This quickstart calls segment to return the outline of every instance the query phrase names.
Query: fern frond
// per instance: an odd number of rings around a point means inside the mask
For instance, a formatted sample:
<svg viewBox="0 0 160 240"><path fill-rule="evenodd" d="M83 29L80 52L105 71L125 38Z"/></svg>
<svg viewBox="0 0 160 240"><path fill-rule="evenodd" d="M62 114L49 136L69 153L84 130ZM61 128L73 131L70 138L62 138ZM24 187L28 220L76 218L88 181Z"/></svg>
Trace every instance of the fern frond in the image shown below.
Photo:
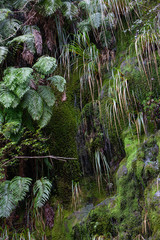
<svg viewBox="0 0 160 240"><path fill-rule="evenodd" d="M35 52L34 41L34 35L32 34L25 34L27 35L22 35L14 38L6 44L10 46L12 45L15 44L27 43L26 44L29 50L33 53Z"/></svg>
<svg viewBox="0 0 160 240"><path fill-rule="evenodd" d="M35 198L34 203L34 207L37 208L41 208L49 198L50 193L52 185L50 181L46 178L44 178L42 177L41 179L36 181L33 188L33 192L36 197Z"/></svg>
<svg viewBox="0 0 160 240"><path fill-rule="evenodd" d="M40 13L46 16L50 16L55 13L55 12L62 4L61 0L39 0L38 6L39 8Z"/></svg>
<svg viewBox="0 0 160 240"><path fill-rule="evenodd" d="M11 213L16 207L19 201L23 200L25 198L26 194L29 190L29 186L31 183L32 179L28 178L23 178L18 176L18 177L13 178L11 181L8 181L8 180L2 183L0 183L0 217L5 217L5 218L9 217Z"/></svg>
<svg viewBox="0 0 160 240"><path fill-rule="evenodd" d="M95 13L91 15L90 14L90 18L91 26L96 29L97 29L101 26L102 22L102 17L101 13L97 12L98 13Z"/></svg>
<svg viewBox="0 0 160 240"><path fill-rule="evenodd" d="M9 9L0 9L0 22L6 19L9 15L10 14L13 12Z"/></svg>
<svg viewBox="0 0 160 240"><path fill-rule="evenodd" d="M45 104L44 103L44 108L42 116L38 122L39 127L42 128L46 126L49 122L52 116L52 108L48 106Z"/></svg>
<svg viewBox="0 0 160 240"><path fill-rule="evenodd" d="M20 131L22 124L22 112L19 110L11 109L11 108L6 110L5 123L3 126L2 132L4 136L8 139L10 138L12 134L14 135L18 133Z"/></svg>
<svg viewBox="0 0 160 240"><path fill-rule="evenodd" d="M46 86L38 86L38 92L39 94L43 99L49 107L53 106L55 102L56 98L55 100L55 96L52 89L50 88L52 87Z"/></svg>
<svg viewBox="0 0 160 240"><path fill-rule="evenodd" d="M66 81L62 76L56 75L54 76L49 78L46 80L50 80L52 82L50 83L57 87L57 89L61 92L65 91L64 90L64 86L65 88Z"/></svg>
<svg viewBox="0 0 160 240"><path fill-rule="evenodd" d="M29 68L17 68L9 67L11 68L7 68L4 72L4 76L3 78L5 86L9 88L11 91L15 91L15 92L20 99L28 89L30 80L31 79L31 75L33 71L33 69ZM20 92L20 89L22 89L22 92Z"/></svg>
<svg viewBox="0 0 160 240"><path fill-rule="evenodd" d="M11 212L15 209L16 205L16 203L15 203L11 188L10 187L10 181L6 181L0 184L0 217L4 217L6 218L10 216Z"/></svg>
<svg viewBox="0 0 160 240"><path fill-rule="evenodd" d="M37 62L37 64L36 62L33 66L34 69L43 74L46 75L52 74L55 70L57 66L56 61L56 59L52 57L47 57L43 56L39 58Z"/></svg>
<svg viewBox="0 0 160 240"><path fill-rule="evenodd" d="M31 183L32 179L30 178L24 178L19 176L15 176L17 177L14 177L11 181L10 187L12 190L14 198L17 203L25 198L27 192L29 192L29 187Z"/></svg>
<svg viewBox="0 0 160 240"><path fill-rule="evenodd" d="M78 9L73 3L66 1L65 1L62 6L62 11L64 16L69 19L72 20L72 18L78 14Z"/></svg>
<svg viewBox="0 0 160 240"><path fill-rule="evenodd" d="M8 53L8 48L1 46L0 49L0 64L3 62L6 57Z"/></svg>
<svg viewBox="0 0 160 240"><path fill-rule="evenodd" d="M18 102L14 93L11 92L4 84L0 84L0 103L6 108L8 108L12 106L12 104L14 108L15 107L18 105Z"/></svg>
<svg viewBox="0 0 160 240"><path fill-rule="evenodd" d="M41 116L42 118L43 110L43 101L40 95L34 90L30 90L25 94L23 104L24 109L25 108L27 108L29 113L33 119L34 120L40 120Z"/></svg>
<svg viewBox="0 0 160 240"><path fill-rule="evenodd" d="M2 35L3 39L10 38L8 37L13 37L13 35L15 35L20 28L21 27L21 23L18 21L14 19L5 19L4 21L0 22L0 34Z"/></svg>

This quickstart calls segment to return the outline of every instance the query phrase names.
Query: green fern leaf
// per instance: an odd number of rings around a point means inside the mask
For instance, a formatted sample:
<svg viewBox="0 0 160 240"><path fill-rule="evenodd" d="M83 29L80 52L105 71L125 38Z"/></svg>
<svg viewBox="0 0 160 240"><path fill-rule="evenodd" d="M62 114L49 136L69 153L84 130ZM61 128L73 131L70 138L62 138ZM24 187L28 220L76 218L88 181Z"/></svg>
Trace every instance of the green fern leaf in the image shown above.
<svg viewBox="0 0 160 240"><path fill-rule="evenodd" d="M8 48L4 47L0 47L0 64L3 62L6 57L8 53Z"/></svg>
<svg viewBox="0 0 160 240"><path fill-rule="evenodd" d="M39 5L38 3L40 13L42 13L44 15L49 16L53 14L61 5L62 4L61 0L39 0Z"/></svg>
<svg viewBox="0 0 160 240"><path fill-rule="evenodd" d="M35 53L34 40L34 35L32 34L27 34L23 35L16 37L12 40L7 43L7 45L12 46L13 44L17 44L26 43L28 49L33 53Z"/></svg>
<svg viewBox="0 0 160 240"><path fill-rule="evenodd" d="M41 178L41 179L36 181L33 188L33 192L36 197L35 198L34 203L34 207L37 208L41 208L49 198L50 193L52 185L50 181L46 178Z"/></svg>
<svg viewBox="0 0 160 240"><path fill-rule="evenodd" d="M45 104L44 103L44 108L42 117L41 118L38 122L39 127L42 128L46 126L49 122L52 116L52 108L48 106Z"/></svg>
<svg viewBox="0 0 160 240"><path fill-rule="evenodd" d="M30 114L34 121L35 120L40 120L41 116L42 118L43 110L43 101L40 95L34 90L30 90L25 94L24 98L23 107L28 109L29 114Z"/></svg>
<svg viewBox="0 0 160 240"><path fill-rule="evenodd" d="M4 136L8 139L10 138L12 134L14 135L18 133L20 131L22 124L22 111L13 109L7 109L6 112L5 120L5 124L3 126L2 132Z"/></svg>
<svg viewBox="0 0 160 240"><path fill-rule="evenodd" d="M18 102L15 95L3 84L0 84L0 103L6 108L8 108L12 106L15 107L18 105Z"/></svg>
<svg viewBox="0 0 160 240"><path fill-rule="evenodd" d="M55 102L56 99L52 89L50 88L52 87L46 86L38 86L38 92L39 94L43 99L49 107L53 106Z"/></svg>
<svg viewBox="0 0 160 240"><path fill-rule="evenodd" d="M57 89L61 92L65 91L64 90L64 86L65 88L66 80L61 76L57 75L52 77L51 77L46 80L52 81L51 82L52 84L57 87Z"/></svg>
<svg viewBox="0 0 160 240"><path fill-rule="evenodd" d="M0 217L4 217L6 218L10 216L11 212L15 209L16 205L16 203L15 203L11 188L10 187L10 181L6 181L0 184Z"/></svg>
<svg viewBox="0 0 160 240"><path fill-rule="evenodd" d="M5 38L13 37L13 35L15 35L20 28L21 27L21 23L18 21L14 19L5 19L4 21L0 22L0 32L2 36L5 40Z"/></svg>
<svg viewBox="0 0 160 240"><path fill-rule="evenodd" d="M11 181L10 187L12 190L14 198L17 203L25 198L27 192L29 192L29 187L31 183L32 179L30 178L26 178L18 176L14 177Z"/></svg>
<svg viewBox="0 0 160 240"><path fill-rule="evenodd" d="M64 16L69 19L72 20L73 17L78 15L78 9L73 3L66 1L65 1L62 6L62 11Z"/></svg>
<svg viewBox="0 0 160 240"><path fill-rule="evenodd" d="M29 83L32 76L31 75L33 71L33 69L29 68L20 68L8 67L4 72L4 76L3 78L5 86L7 86L10 90L14 91L17 87L21 86L24 87L24 88L29 86ZM22 95L21 98L23 95L22 93Z"/></svg>
<svg viewBox="0 0 160 240"><path fill-rule="evenodd" d="M36 64L33 65L33 68L39 72L45 75L47 75L52 74L55 70L57 66L56 61L56 59L52 57L47 57L43 56L39 58Z"/></svg>
<svg viewBox="0 0 160 240"><path fill-rule="evenodd" d="M9 15L10 14L13 12L9 9L0 9L0 21L2 21L6 19Z"/></svg>
<svg viewBox="0 0 160 240"><path fill-rule="evenodd" d="M101 26L102 22L102 17L101 13L97 13L99 12L95 13L90 16L90 20L92 27L97 29Z"/></svg>
<svg viewBox="0 0 160 240"><path fill-rule="evenodd" d="M18 177L13 178L11 181L8 181L8 180L2 183L0 183L0 217L5 217L5 218L9 217L11 213L16 207L19 201L23 200L25 198L26 194L29 190L29 186L31 183L32 179L28 178L23 178L18 176Z"/></svg>

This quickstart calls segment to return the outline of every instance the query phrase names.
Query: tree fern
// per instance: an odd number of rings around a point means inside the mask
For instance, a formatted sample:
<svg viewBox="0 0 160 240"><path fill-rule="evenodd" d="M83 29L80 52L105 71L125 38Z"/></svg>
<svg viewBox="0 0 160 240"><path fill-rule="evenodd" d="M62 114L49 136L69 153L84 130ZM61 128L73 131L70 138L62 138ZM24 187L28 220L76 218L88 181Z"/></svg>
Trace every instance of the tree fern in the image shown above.
<svg viewBox="0 0 160 240"><path fill-rule="evenodd" d="M52 82L50 83L57 87L58 91L63 92L64 90L64 86L65 88L66 81L62 76L56 75L54 76L49 78L46 80L50 80Z"/></svg>
<svg viewBox="0 0 160 240"><path fill-rule="evenodd" d="M6 57L8 53L8 48L7 48L3 46L1 46L0 49L0 64L3 62Z"/></svg>
<svg viewBox="0 0 160 240"><path fill-rule="evenodd" d="M36 181L33 188L33 192L35 196L34 203L34 207L37 208L41 208L49 198L50 193L52 185L50 181L46 178L44 178L42 177L41 179Z"/></svg>
<svg viewBox="0 0 160 240"><path fill-rule="evenodd" d="M23 107L28 109L29 114L30 114L34 121L35 120L40 120L41 117L43 113L43 101L40 95L34 90L29 90L25 95L23 103Z"/></svg>
<svg viewBox="0 0 160 240"><path fill-rule="evenodd" d="M33 65L33 68L39 72L45 75L48 75L53 73L57 66L56 61L56 59L52 57L47 57L43 56L39 58L37 62Z"/></svg>
<svg viewBox="0 0 160 240"><path fill-rule="evenodd" d="M43 99L49 107L53 106L55 102L56 98L55 100L55 96L52 89L50 88L52 87L46 86L38 86L38 92L39 94Z"/></svg>

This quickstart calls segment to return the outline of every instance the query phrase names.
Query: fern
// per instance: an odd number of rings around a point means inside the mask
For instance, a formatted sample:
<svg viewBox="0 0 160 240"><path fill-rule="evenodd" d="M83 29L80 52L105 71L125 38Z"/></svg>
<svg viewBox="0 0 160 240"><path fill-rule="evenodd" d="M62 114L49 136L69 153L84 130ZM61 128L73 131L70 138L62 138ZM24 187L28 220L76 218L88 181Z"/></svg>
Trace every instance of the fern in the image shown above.
<svg viewBox="0 0 160 240"><path fill-rule="evenodd" d="M37 208L41 208L49 198L50 193L52 185L50 181L46 178L44 178L42 177L41 179L36 181L33 188L33 192L36 197L35 198L34 203L34 207Z"/></svg>
<svg viewBox="0 0 160 240"><path fill-rule="evenodd" d="M72 20L72 18L76 16L78 14L78 10L76 6L72 3L67 1L65 1L62 6L62 11L64 16L69 19Z"/></svg>
<svg viewBox="0 0 160 240"><path fill-rule="evenodd" d="M29 50L33 53L35 52L34 42L34 38L33 34L26 34L24 35L23 35L16 37L12 40L7 43L7 45L12 46L10 45L17 44L26 43L27 46Z"/></svg>
<svg viewBox="0 0 160 240"><path fill-rule="evenodd" d="M61 76L58 75L51 77L46 80L50 80L53 85L56 86L59 91L62 92L64 91L64 86L65 88L66 80Z"/></svg>
<svg viewBox="0 0 160 240"><path fill-rule="evenodd" d="M55 102L55 96L52 90L49 86L38 86L38 92L39 94L43 99L49 107L53 106Z"/></svg>
<svg viewBox="0 0 160 240"><path fill-rule="evenodd" d="M13 107L17 107L17 106L19 102L14 93L12 93L3 83L1 84L0 85L0 103L6 108Z"/></svg>
<svg viewBox="0 0 160 240"><path fill-rule="evenodd" d="M12 13L10 9L0 9L0 22L6 19L9 15L10 14Z"/></svg>
<svg viewBox="0 0 160 240"><path fill-rule="evenodd" d="M23 87L27 87L29 86L29 82L31 78L31 75L33 71L33 69L29 68L17 68L9 67L11 68L7 68L4 72L4 79L3 77L4 83L10 90L14 91L18 86L22 86L23 83Z"/></svg>
<svg viewBox="0 0 160 240"><path fill-rule="evenodd" d="M41 13L46 16L49 16L53 14L62 4L61 0L39 0L38 6L39 8L40 13Z"/></svg>
<svg viewBox="0 0 160 240"><path fill-rule="evenodd" d="M14 19L5 19L4 21L0 22L0 33L4 39L6 38L13 37L13 35L15 35L20 28L21 27L21 23L18 21Z"/></svg>
<svg viewBox="0 0 160 240"><path fill-rule="evenodd" d="M12 193L12 191L10 187L10 181L6 181L0 184L0 217L4 217L6 218L10 216L11 212L15 209L16 205L15 200L14 202L14 197Z"/></svg>
<svg viewBox="0 0 160 240"><path fill-rule="evenodd" d="M49 122L52 116L52 108L50 107L44 103L44 107L42 116L38 122L39 127L42 128L46 126Z"/></svg>
<svg viewBox="0 0 160 240"><path fill-rule="evenodd" d="M97 13L99 12L95 13L91 15L90 14L90 19L91 25L92 27L97 29L101 26L102 22L102 17L101 13Z"/></svg>
<svg viewBox="0 0 160 240"><path fill-rule="evenodd" d="M1 46L0 49L0 64L3 62L6 57L8 53L8 48Z"/></svg>
<svg viewBox="0 0 160 240"><path fill-rule="evenodd" d="M18 201L22 201L25 197L27 192L29 192L29 187L31 183L32 179L28 178L23 178L19 176L17 176L13 178L11 182L11 185L10 186L13 192L13 196L14 196L16 202L18 203Z"/></svg>
<svg viewBox="0 0 160 240"><path fill-rule="evenodd" d="M52 57L47 57L43 56L39 58L36 64L33 65L33 68L39 72L45 75L47 75L52 74L55 70L57 66L56 61L56 59Z"/></svg>
<svg viewBox="0 0 160 240"><path fill-rule="evenodd" d="M28 109L29 114L30 114L34 121L35 120L40 120L41 117L43 113L43 101L40 95L34 90L29 90L25 95L23 103L23 107Z"/></svg>
<svg viewBox="0 0 160 240"><path fill-rule="evenodd" d="M0 217L5 217L5 218L9 217L11 213L16 207L19 201L23 200L29 190L29 185L30 185L32 180L29 178L16 177L9 181L8 180L2 183L0 183Z"/></svg>
<svg viewBox="0 0 160 240"><path fill-rule="evenodd" d="M12 134L15 135L20 131L22 124L22 112L20 110L8 109L7 108L5 119L5 124L3 126L2 132L4 136L8 139L11 138Z"/></svg>

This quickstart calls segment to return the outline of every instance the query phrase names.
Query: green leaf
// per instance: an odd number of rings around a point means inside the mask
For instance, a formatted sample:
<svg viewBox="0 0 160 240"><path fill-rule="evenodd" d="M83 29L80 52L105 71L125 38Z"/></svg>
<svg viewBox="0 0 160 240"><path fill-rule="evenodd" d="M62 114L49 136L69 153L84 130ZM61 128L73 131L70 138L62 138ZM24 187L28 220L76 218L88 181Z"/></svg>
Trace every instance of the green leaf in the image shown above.
<svg viewBox="0 0 160 240"><path fill-rule="evenodd" d="M101 25L102 21L102 17L101 13L97 13L99 12L95 13L90 16L90 20L92 27L98 29Z"/></svg>
<svg viewBox="0 0 160 240"><path fill-rule="evenodd" d="M16 202L23 200L25 197L27 192L29 192L29 187L31 183L32 179L30 178L26 178L18 176L14 177L11 181L11 182L10 186L13 192L13 196L14 196Z"/></svg>
<svg viewBox="0 0 160 240"><path fill-rule="evenodd" d="M29 114L30 114L34 121L35 120L40 120L41 117L43 113L43 101L40 95L34 90L30 90L25 94L24 98L23 107L28 109Z"/></svg>
<svg viewBox="0 0 160 240"><path fill-rule="evenodd" d="M0 64L3 62L6 57L8 53L8 48L1 46L0 49Z"/></svg>
<svg viewBox="0 0 160 240"><path fill-rule="evenodd" d="M13 104L13 106L13 107L17 107L15 106L17 105L12 103L15 103L16 103L15 100L16 102L16 97L4 84L0 84L0 103L6 108L8 108L12 106L12 105Z"/></svg>
<svg viewBox="0 0 160 240"><path fill-rule="evenodd" d="M28 49L34 54L35 52L34 41L35 43L34 39L34 35L32 34L27 34L23 35L16 37L12 40L7 43L7 45L11 46L11 45L15 44L18 45L16 44L26 43Z"/></svg>
<svg viewBox="0 0 160 240"><path fill-rule="evenodd" d="M56 99L52 89L50 88L52 87L46 86L38 86L38 92L39 94L43 99L49 107L53 106L55 102Z"/></svg>
<svg viewBox="0 0 160 240"><path fill-rule="evenodd" d="M52 57L47 57L43 56L39 58L36 64L33 65L33 68L39 72L45 75L47 75L52 74L55 70L57 66L56 61L56 59Z"/></svg>
<svg viewBox="0 0 160 240"><path fill-rule="evenodd" d="M0 109L0 133L2 131L2 127L4 122L4 118L3 113Z"/></svg>
<svg viewBox="0 0 160 240"><path fill-rule="evenodd" d="M33 188L33 192L36 197L35 198L34 203L34 207L37 208L41 208L49 198L50 193L52 185L50 181L46 178L44 178L42 177L41 179L36 181Z"/></svg>
<svg viewBox="0 0 160 240"><path fill-rule="evenodd" d="M2 21L6 19L9 15L10 14L13 12L9 9L0 9L0 21Z"/></svg>
<svg viewBox="0 0 160 240"><path fill-rule="evenodd" d="M21 87L27 86L25 87L29 86L30 78L31 80L32 76L33 69L25 67L26 68L20 68L8 67L4 72L4 78L3 76L4 83L10 90L14 91L18 86L23 86ZM23 95L22 93L21 98Z"/></svg>
<svg viewBox="0 0 160 240"><path fill-rule="evenodd" d="M61 5L62 4L61 0L39 0L39 5L38 3L40 13L42 13L44 15L49 16L53 14Z"/></svg>
<svg viewBox="0 0 160 240"><path fill-rule="evenodd" d="M42 128L46 126L49 122L52 116L52 108L48 106L45 104L44 103L44 108L42 117L41 118L38 122L39 127Z"/></svg>
<svg viewBox="0 0 160 240"><path fill-rule="evenodd" d="M11 188L10 187L10 181L6 180L8 181L6 181L2 183L0 183L0 217L4 217L6 218L10 216L11 212L15 209L16 205L16 203L15 203Z"/></svg>
<svg viewBox="0 0 160 240"><path fill-rule="evenodd" d="M4 123L2 131L4 136L8 139L11 137L11 134L15 134L14 135L18 134L21 128L22 124L22 111L17 109L13 109L9 108L11 109L6 109L5 124Z"/></svg>
<svg viewBox="0 0 160 240"><path fill-rule="evenodd" d="M5 217L5 218L9 217L12 212L16 207L19 201L23 200L25 198L26 194L29 190L29 186L31 183L32 179L28 178L23 178L18 176L18 177L13 178L11 181L8 181L8 180L2 183L0 183L0 217Z"/></svg>
<svg viewBox="0 0 160 240"><path fill-rule="evenodd" d="M51 77L46 80L50 80L53 85L56 86L59 91L62 92L64 91L64 86L65 88L66 80L61 76L58 75Z"/></svg>
<svg viewBox="0 0 160 240"><path fill-rule="evenodd" d="M73 17L78 15L78 8L72 3L68 1L65 1L62 6L62 11L64 16L69 19L72 20Z"/></svg>

